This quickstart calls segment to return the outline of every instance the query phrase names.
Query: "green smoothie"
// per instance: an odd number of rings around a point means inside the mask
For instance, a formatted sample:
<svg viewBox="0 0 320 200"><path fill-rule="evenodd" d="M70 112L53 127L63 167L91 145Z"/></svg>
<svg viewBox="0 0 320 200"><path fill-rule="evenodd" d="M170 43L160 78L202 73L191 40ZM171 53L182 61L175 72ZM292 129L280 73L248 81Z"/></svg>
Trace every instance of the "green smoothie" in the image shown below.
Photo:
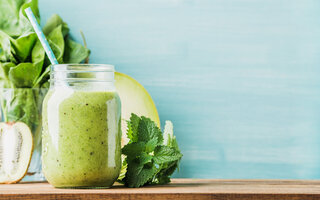
<svg viewBox="0 0 320 200"><path fill-rule="evenodd" d="M43 143L42 158L43 172L49 183L56 187L110 187L119 175L121 164L121 115L121 108L119 96L114 92L86 91L64 90L60 88L56 90L49 91L43 103Z"/></svg>

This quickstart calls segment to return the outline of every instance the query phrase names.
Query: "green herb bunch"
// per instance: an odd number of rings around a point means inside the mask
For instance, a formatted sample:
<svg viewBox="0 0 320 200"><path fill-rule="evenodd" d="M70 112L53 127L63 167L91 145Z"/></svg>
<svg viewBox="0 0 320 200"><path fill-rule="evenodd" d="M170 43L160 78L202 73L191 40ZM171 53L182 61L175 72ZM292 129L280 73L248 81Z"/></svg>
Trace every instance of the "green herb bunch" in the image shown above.
<svg viewBox="0 0 320 200"><path fill-rule="evenodd" d="M173 127L171 121L166 121L165 129L163 134L152 120L143 116L139 117L132 113L130 120L128 122L128 126L127 135L129 139L129 143L123 147L122 152L126 157L123 163L122 172L119 181L124 183L127 187L139 187L152 184L165 184L170 182L170 177L178 166L182 156L175 137L173 134Z"/></svg>

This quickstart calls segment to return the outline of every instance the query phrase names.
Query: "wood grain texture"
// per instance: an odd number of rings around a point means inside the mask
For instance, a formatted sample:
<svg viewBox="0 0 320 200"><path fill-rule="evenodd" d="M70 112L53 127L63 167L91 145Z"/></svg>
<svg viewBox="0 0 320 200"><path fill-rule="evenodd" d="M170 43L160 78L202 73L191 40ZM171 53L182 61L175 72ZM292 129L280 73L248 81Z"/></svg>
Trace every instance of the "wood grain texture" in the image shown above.
<svg viewBox="0 0 320 200"><path fill-rule="evenodd" d="M194 200L210 199L217 200L231 199L262 200L270 199L293 200L300 199L309 200L320 199L320 181L276 180L230 180L178 179L174 179L171 184L162 186L150 186L136 189L128 188L118 185L116 185L110 189L103 189L95 190L85 189L87 190L56 189L47 183L28 183L9 185L0 185L0 199L47 199L51 200L56 199L84 199L89 200L102 199L127 200L131 199L152 200L163 200L167 199L178 200L185 200L189 199Z"/></svg>
<svg viewBox="0 0 320 200"><path fill-rule="evenodd" d="M97 0L93 1L39 0L43 25L50 15L57 12L69 24L72 35L77 41L81 42L79 30L83 30L89 47L92 51L90 62L115 64L117 70L132 76L145 86L155 101L159 112L162 125L168 119L173 121L177 137L183 154L180 170L176 177L245 179L250 178L297 179L320 179L320 38L320 0L134 0Z"/></svg>

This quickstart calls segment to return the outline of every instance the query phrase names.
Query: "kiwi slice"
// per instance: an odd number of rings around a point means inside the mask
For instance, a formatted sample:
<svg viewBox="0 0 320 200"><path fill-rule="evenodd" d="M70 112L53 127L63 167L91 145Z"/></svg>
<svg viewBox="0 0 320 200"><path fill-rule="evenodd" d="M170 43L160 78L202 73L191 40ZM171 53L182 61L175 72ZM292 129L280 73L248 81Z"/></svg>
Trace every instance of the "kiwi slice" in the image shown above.
<svg viewBox="0 0 320 200"><path fill-rule="evenodd" d="M25 175L27 172L30 162L33 149L33 139L32 134L29 127L25 123L19 122L13 123L9 123L1 122L0 125L0 183L7 183L7 184L19 182Z"/></svg>
<svg viewBox="0 0 320 200"><path fill-rule="evenodd" d="M130 119L131 113L134 113L139 116L144 116L149 118L152 120L160 127L160 121L158 113L155 104L150 95L144 87L137 81L131 77L127 75L122 73L116 72L115 75L115 86L121 100L122 112L121 110L122 120L121 124L122 132L122 138L121 142L122 146L128 143L128 139L126 135L127 126L126 121Z"/></svg>

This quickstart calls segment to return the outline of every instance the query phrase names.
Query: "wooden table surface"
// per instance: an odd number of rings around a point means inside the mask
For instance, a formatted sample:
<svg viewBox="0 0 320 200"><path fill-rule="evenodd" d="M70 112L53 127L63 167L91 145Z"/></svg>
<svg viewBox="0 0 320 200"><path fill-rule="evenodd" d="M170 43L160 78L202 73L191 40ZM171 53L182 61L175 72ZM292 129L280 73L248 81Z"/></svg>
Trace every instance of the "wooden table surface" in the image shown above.
<svg viewBox="0 0 320 200"><path fill-rule="evenodd" d="M190 199L199 200L206 199L221 200L225 199L230 200L234 199L249 200L257 199L262 200L270 199L293 200L302 199L304 200L313 199L311 200L320 199L320 181L285 180L223 180L201 179L173 179L171 184L160 186L151 186L140 188L126 188L117 184L110 189L56 189L47 183L24 183L8 185L0 185L0 200L5 199L65 199L80 199L89 200L98 199L125 200L129 199L140 200L163 200L161 199L177 200L181 199L185 200Z"/></svg>

